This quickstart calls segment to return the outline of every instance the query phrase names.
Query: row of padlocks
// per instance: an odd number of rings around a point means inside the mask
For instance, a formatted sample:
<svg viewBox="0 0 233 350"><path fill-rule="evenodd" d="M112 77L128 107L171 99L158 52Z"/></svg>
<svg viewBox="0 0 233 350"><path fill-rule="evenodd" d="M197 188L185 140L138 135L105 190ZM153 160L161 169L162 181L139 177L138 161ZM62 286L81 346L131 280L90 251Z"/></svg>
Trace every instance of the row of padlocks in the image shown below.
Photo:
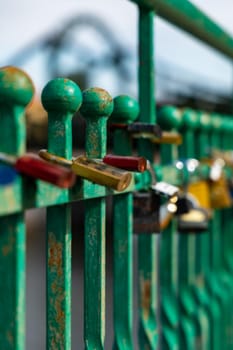
<svg viewBox="0 0 233 350"><path fill-rule="evenodd" d="M123 243L132 244L132 233L138 234L139 261L138 266L139 294L139 343L140 349L194 349L230 349L233 345L233 314L230 310L233 296L232 223L233 155L231 150L232 146L233 124L229 117L167 106L159 109L157 119L158 125L137 122L139 107L136 100L124 95L113 98L103 89L93 88L81 92L75 82L59 78L48 83L42 93L42 103L48 114L48 149L40 149L37 154L25 153L25 133L24 108L31 100L33 93L33 85L25 73L13 66L0 69L0 96L2 129L3 137L0 143L1 227L7 217L11 226L11 216L28 208L54 206L53 215L57 215L56 206L76 200L88 200L86 225L88 230L86 245L86 289L87 295L85 305L85 342L94 337L96 342L104 342L103 331L104 323L99 307L105 303L104 282L104 262L101 258L102 250L95 254L95 247L99 247L98 238L93 239L95 225L103 233L104 218L103 197L114 195L115 245L119 249L114 252L115 268L114 272L115 340L119 350L123 338L133 350L132 326L132 251L126 249ZM63 285L60 279L59 258L63 259L63 242L60 249L49 246L48 267L48 293L54 301L48 303L49 343L62 341L60 325L54 310L60 297L54 286ZM71 123L72 115L79 109L86 122L86 144L84 154L77 157L72 156L72 132ZM4 345L8 342L4 322L9 325L12 315L12 307L3 309L4 318L0 317L1 333L0 338ZM6 236L6 241L0 239L1 262L3 278L10 269L3 257L12 251L5 243L12 240ZM107 122L109 116L109 132L113 133L113 152L106 155ZM140 151L140 142L146 142L154 161L148 161L148 157ZM13 285L6 287L1 282L0 293L5 301ZM160 234L159 263L155 258L156 234ZM67 306L61 305L62 312L68 312ZM54 239L56 230L53 226L52 244ZM123 308L119 313L120 300ZM97 303L93 308L92 299Z"/></svg>

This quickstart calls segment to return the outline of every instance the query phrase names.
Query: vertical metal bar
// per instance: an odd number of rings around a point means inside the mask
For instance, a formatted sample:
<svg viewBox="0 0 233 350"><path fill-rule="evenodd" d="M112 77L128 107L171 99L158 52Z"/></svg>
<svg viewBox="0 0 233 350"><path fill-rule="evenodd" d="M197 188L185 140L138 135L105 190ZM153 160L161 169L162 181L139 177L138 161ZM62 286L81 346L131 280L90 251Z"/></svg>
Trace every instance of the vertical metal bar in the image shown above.
<svg viewBox="0 0 233 350"><path fill-rule="evenodd" d="M133 315L133 268L133 229L132 225L133 215L133 202L132 193L127 193L113 197L113 216L114 254L113 258L114 264L114 287L113 291L114 305L114 350L133 350L133 327L132 323ZM114 98L114 109L111 118L115 120L119 119L127 124L137 118L139 110L137 102L127 96L124 95ZM129 135L126 130L116 130L114 133L113 144L114 142L114 153L120 155L130 155L132 152L132 143Z"/></svg>
<svg viewBox="0 0 233 350"><path fill-rule="evenodd" d="M232 272L229 268L229 256L232 252L232 246L229 239L232 234L232 208L224 208L222 211L222 216L221 220L222 230L221 268L221 280L223 287L227 292L227 301L225 304L225 319L224 330L225 346L226 350L231 349L233 345L233 316L231 312L229 312L230 307L231 307L233 291L232 276ZM231 125L232 125L230 117L222 117L222 124L221 150L224 152L231 150L231 140L232 134Z"/></svg>
<svg viewBox="0 0 233 350"><path fill-rule="evenodd" d="M157 261L156 250L157 240L155 234L148 235L144 234L140 234L138 238L138 261L139 283L139 343L140 349L155 349L158 344L158 327L156 319L157 315L157 290L156 286L157 276ZM154 52L153 27L154 12L139 6L139 96L140 114L139 118L141 122L145 122L155 124L155 100L154 87L155 83L154 78ZM140 140L139 145L139 153L144 156L150 161L153 161L153 156L154 150L149 141L144 140Z"/></svg>
<svg viewBox="0 0 233 350"><path fill-rule="evenodd" d="M132 309L133 305L132 294L132 269L133 265L132 254L132 210L133 202L131 193L127 193L114 198L114 213L113 211L114 219L113 225L114 231L114 320L115 336L114 349L118 350L123 349L133 349L132 328Z"/></svg>
<svg viewBox="0 0 233 350"><path fill-rule="evenodd" d="M196 303L195 296L196 292L195 279L195 262L197 257L196 246L196 235L191 232L186 234L180 235L179 242L179 266L180 288L181 321L180 334L181 348L190 349L207 349L209 340L208 331L208 319L204 309ZM198 119L196 114L192 111L186 110L183 115L183 134L183 142L180 151L180 156L183 158L195 158L195 148L194 150L195 140L194 131L198 125Z"/></svg>
<svg viewBox="0 0 233 350"><path fill-rule="evenodd" d="M160 291L161 313L161 347L163 350L168 349L180 349L179 344L179 316L178 293L178 245L177 224L176 220L172 220L167 228L161 233L159 243L159 273ZM170 106L165 106L160 109L158 116L158 122L163 130L177 130L180 126L182 121L181 118L181 113L177 109ZM171 164L178 159L178 152L177 145L161 145L161 156L162 164Z"/></svg>
<svg viewBox="0 0 233 350"><path fill-rule="evenodd" d="M161 232L159 249L160 261L159 265L160 267L159 279L160 283L161 319L161 331L162 335L161 340L161 345L163 350L170 349L179 349L178 328L179 317L177 293L178 295L178 247L177 224L174 219L165 230ZM163 145L161 151L162 160L164 164L168 164L177 159L176 145Z"/></svg>
<svg viewBox="0 0 233 350"><path fill-rule="evenodd" d="M215 349L221 349L221 347L224 343L225 339L223 339L224 319L225 290L222 289L219 282L219 273L220 253L222 240L221 239L221 214L219 209L215 209L210 224L210 271L211 271L209 279L210 279L210 288L211 298L215 300L218 310L218 316L215 321L215 329L218 333L218 336L222 339L221 344L217 344L219 347ZM210 136L210 144L212 148L220 148L220 135L221 119L216 115L212 115L212 126Z"/></svg>
<svg viewBox="0 0 233 350"><path fill-rule="evenodd" d="M11 350L23 350L25 347L25 275L26 267L25 263L26 241L24 215L23 213L0 217L0 273L1 277L0 284L0 345L2 349ZM2 152L17 155L21 155L25 152L26 138L26 127L24 111L26 106L30 101L33 95L34 91L33 85L29 77L22 70L12 67L0 68L0 109L1 129L0 148ZM21 179L16 179L14 194L19 201L22 200Z"/></svg>
<svg viewBox="0 0 233 350"><path fill-rule="evenodd" d="M214 320L217 316L216 311L216 304L213 308L210 299L210 294L207 285L208 276L210 273L210 231L208 228L208 231L196 236L195 246L196 250L195 267L195 287L194 291L196 296L196 302L201 305L204 309L208 316L209 332L209 344L205 347L209 346L209 349L215 349L220 341L218 331L214 326L215 324ZM205 113L201 112L197 114L198 116L198 126L195 134L196 142L195 144L196 148L195 152L196 154L196 158L200 160L206 158L209 145L209 132L211 128L211 120L209 115Z"/></svg>
<svg viewBox="0 0 233 350"><path fill-rule="evenodd" d="M47 309L47 349L51 350L56 349L67 350L71 349L71 204L64 204L64 205L48 207L47 210ZM75 111L79 108L82 98L81 91L75 83L66 79L59 78L51 81L46 85L42 93L42 102L44 107L48 113L48 151L71 160L72 154L72 117ZM68 194L68 190L64 190L64 193Z"/></svg>
<svg viewBox="0 0 233 350"><path fill-rule="evenodd" d="M105 198L99 198L86 201L85 224L85 292L84 297L85 313L84 328L85 350L104 349L105 327L105 263L106 259L105 246L105 219L106 211ZM113 107L112 97L104 90L95 88L83 91L83 103L81 111L86 120L86 155L90 158L101 158L105 155L106 149L106 125L107 117L112 113Z"/></svg>

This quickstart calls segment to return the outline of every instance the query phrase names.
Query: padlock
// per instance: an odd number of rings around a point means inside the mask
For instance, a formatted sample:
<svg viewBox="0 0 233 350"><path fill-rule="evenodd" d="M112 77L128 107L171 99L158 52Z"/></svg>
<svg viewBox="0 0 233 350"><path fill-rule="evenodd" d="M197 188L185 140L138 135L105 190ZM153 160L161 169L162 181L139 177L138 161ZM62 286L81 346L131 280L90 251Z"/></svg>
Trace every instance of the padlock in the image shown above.
<svg viewBox="0 0 233 350"><path fill-rule="evenodd" d="M211 207L210 198L210 190L209 183L205 180L199 180L192 183L189 183L187 187L187 192L191 195L197 200L200 207L210 211Z"/></svg>
<svg viewBox="0 0 233 350"><path fill-rule="evenodd" d="M176 204L177 209L175 213L175 215L179 215L188 213L193 207L194 206L193 201L193 200L189 194L187 193L181 193L179 195L175 204Z"/></svg>
<svg viewBox="0 0 233 350"><path fill-rule="evenodd" d="M61 188L68 188L74 185L76 178L73 172L63 167L52 164L49 164L34 154L28 153L18 158L14 156L3 153L0 153L0 161L11 166L18 172L33 178L42 180L57 186Z"/></svg>
<svg viewBox="0 0 233 350"><path fill-rule="evenodd" d="M161 231L165 230L173 218L177 208L176 204L172 203L172 199L171 199L160 205L159 212L159 223L160 231Z"/></svg>
<svg viewBox="0 0 233 350"><path fill-rule="evenodd" d="M161 181L151 185L151 189L154 193L156 200L159 205L159 225L160 231L163 231L169 224L173 217L173 216L177 209L177 207L176 203L178 199L179 188L168 183L163 181Z"/></svg>
<svg viewBox="0 0 233 350"><path fill-rule="evenodd" d="M73 172L77 175L92 182L105 186L109 187L118 191L122 191L126 189L130 184L132 177L131 173L127 172L115 167L110 166L106 164L99 160L94 159L90 159L84 156L80 156L71 160L68 160L50 153L46 150L39 150L39 156L48 161L53 163L62 165L70 167Z"/></svg>
<svg viewBox="0 0 233 350"><path fill-rule="evenodd" d="M142 157L125 156L121 156L109 154L103 158L103 162L106 164L120 168L126 170L137 172L144 172L147 168L147 162L146 158Z"/></svg>
<svg viewBox="0 0 233 350"><path fill-rule="evenodd" d="M127 129L130 134L135 138L144 138L151 139L155 138L160 139L162 135L162 133L161 128L156 124L142 123L136 122L138 123L132 123L128 125Z"/></svg>
<svg viewBox="0 0 233 350"><path fill-rule="evenodd" d="M195 234L206 232L208 229L209 217L208 213L205 209L201 208L192 208L187 214L183 214L179 216L178 217L178 226L177 228L179 233L183 234L191 233Z"/></svg>
<svg viewBox="0 0 233 350"><path fill-rule="evenodd" d="M153 143L164 144L171 144L180 145L182 142L182 137L179 133L171 131L162 131L162 134L160 138L153 137L151 140Z"/></svg>
<svg viewBox="0 0 233 350"><path fill-rule="evenodd" d="M215 209L220 209L227 208L231 207L232 203L230 192L227 181L224 175L222 175L219 180L215 181L211 181L209 182L210 190L210 203L212 208Z"/></svg>
<svg viewBox="0 0 233 350"><path fill-rule="evenodd" d="M170 184L166 182L162 181L160 181L153 184L151 185L151 189L157 194L160 196L163 196L170 199L178 195L179 191L180 191L178 187Z"/></svg>
<svg viewBox="0 0 233 350"><path fill-rule="evenodd" d="M137 134L140 135L140 134L144 135L148 137L152 135L157 137L161 137L162 132L160 127L156 124L143 123L139 122L135 122L135 123L126 124L122 123L111 123L110 126L110 130L124 129L127 130L130 134L137 135Z"/></svg>
<svg viewBox="0 0 233 350"><path fill-rule="evenodd" d="M208 185L209 189L210 207L213 209L219 209L228 208L232 205L232 201L229 186L228 180L226 178L223 170L224 170L225 163L226 164L224 160L218 157L215 159L203 159L202 162L209 165L210 168L209 173L209 178ZM216 154L219 156L219 153Z"/></svg>
<svg viewBox="0 0 233 350"><path fill-rule="evenodd" d="M135 192L133 196L133 207L134 205L133 213L134 217L133 226L133 232L136 234L151 234L160 232L159 213L159 209L160 205L159 196L156 196L153 191L144 191L140 192Z"/></svg>

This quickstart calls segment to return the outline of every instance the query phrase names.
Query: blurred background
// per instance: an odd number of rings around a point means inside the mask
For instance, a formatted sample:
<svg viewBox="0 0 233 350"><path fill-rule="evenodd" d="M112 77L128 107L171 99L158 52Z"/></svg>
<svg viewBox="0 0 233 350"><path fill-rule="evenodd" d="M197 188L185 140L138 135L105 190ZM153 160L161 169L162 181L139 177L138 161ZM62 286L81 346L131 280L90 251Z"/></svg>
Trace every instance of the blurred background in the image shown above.
<svg viewBox="0 0 233 350"><path fill-rule="evenodd" d="M0 3L0 17L1 25L0 45L1 49L0 66L15 65L25 70L35 83L36 93L33 103L27 111L28 139L28 148L38 149L46 146L46 138L47 116L40 103L40 93L46 83L54 77L67 77L77 82L81 89L94 86L98 86L108 90L113 97L119 94L129 94L137 99L137 9L134 3L126 0L61 0L39 1L21 0L17 1L9 0ZM230 113L232 108L232 63L219 54L181 31L161 20L155 19L155 30L156 104L170 103L181 106L187 105L193 108ZM45 348L45 210L30 210L27 214L28 230L27 313L27 349L41 350ZM84 209L81 204L74 204L73 209L73 230L74 236L73 255L73 348L81 348L82 338L83 265L83 225L82 218ZM195 0L191 1L198 6L230 33L233 34L232 9L232 0ZM112 249L111 234L111 219L109 215L108 220L109 235L107 233L107 286L108 290L107 313L107 329L106 348L110 349L112 338L111 279L111 253ZM74 118L74 148L82 148L84 140L84 127L81 118ZM109 200L108 207L110 213L111 202ZM135 304L137 303L135 292Z"/></svg>

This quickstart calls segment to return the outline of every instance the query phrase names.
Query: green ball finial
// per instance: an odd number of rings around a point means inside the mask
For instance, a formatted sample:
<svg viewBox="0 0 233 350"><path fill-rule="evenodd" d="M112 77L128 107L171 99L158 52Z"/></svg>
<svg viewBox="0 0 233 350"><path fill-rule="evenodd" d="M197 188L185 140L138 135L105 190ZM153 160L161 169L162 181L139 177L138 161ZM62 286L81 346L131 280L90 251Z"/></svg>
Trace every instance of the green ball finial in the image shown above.
<svg viewBox="0 0 233 350"><path fill-rule="evenodd" d="M80 89L76 83L68 79L61 78L57 78L47 83L42 92L41 98L43 106L44 106L45 110L50 111L55 111L63 113L67 113L68 112L73 113L78 110L82 102L82 94Z"/></svg>
<svg viewBox="0 0 233 350"><path fill-rule="evenodd" d="M198 129L206 131L209 131L211 128L211 118L209 114L203 112L199 112L198 114L197 112L198 125Z"/></svg>
<svg viewBox="0 0 233 350"><path fill-rule="evenodd" d="M178 108L171 106L163 106L159 111L157 115L157 121L158 123L162 128L166 130L179 129L181 125L182 119L181 120L182 115L180 110Z"/></svg>
<svg viewBox="0 0 233 350"><path fill-rule="evenodd" d="M218 131L216 132L221 132L221 130L223 122L222 118L218 115L217 114L213 114L211 120L211 127L215 132Z"/></svg>
<svg viewBox="0 0 233 350"><path fill-rule="evenodd" d="M89 119L97 119L103 117L109 117L113 110L113 100L109 93L105 90L100 88L90 88L88 89L83 91L83 103L81 107L80 111L83 117Z"/></svg>
<svg viewBox="0 0 233 350"><path fill-rule="evenodd" d="M32 81L28 74L22 70L16 67L12 66L8 66L0 68L0 104L16 105L20 105L25 107L29 104L33 97L35 89Z"/></svg>
<svg viewBox="0 0 233 350"><path fill-rule="evenodd" d="M199 124L198 114L197 112L190 109L186 109L183 111L182 118L182 129L190 129L194 130L198 128Z"/></svg>
<svg viewBox="0 0 233 350"><path fill-rule="evenodd" d="M120 95L116 97L115 97L113 101L114 103L114 108L110 118L111 122L118 123L129 124L133 122L138 118L139 112L140 111L138 102L134 99L126 95Z"/></svg>

